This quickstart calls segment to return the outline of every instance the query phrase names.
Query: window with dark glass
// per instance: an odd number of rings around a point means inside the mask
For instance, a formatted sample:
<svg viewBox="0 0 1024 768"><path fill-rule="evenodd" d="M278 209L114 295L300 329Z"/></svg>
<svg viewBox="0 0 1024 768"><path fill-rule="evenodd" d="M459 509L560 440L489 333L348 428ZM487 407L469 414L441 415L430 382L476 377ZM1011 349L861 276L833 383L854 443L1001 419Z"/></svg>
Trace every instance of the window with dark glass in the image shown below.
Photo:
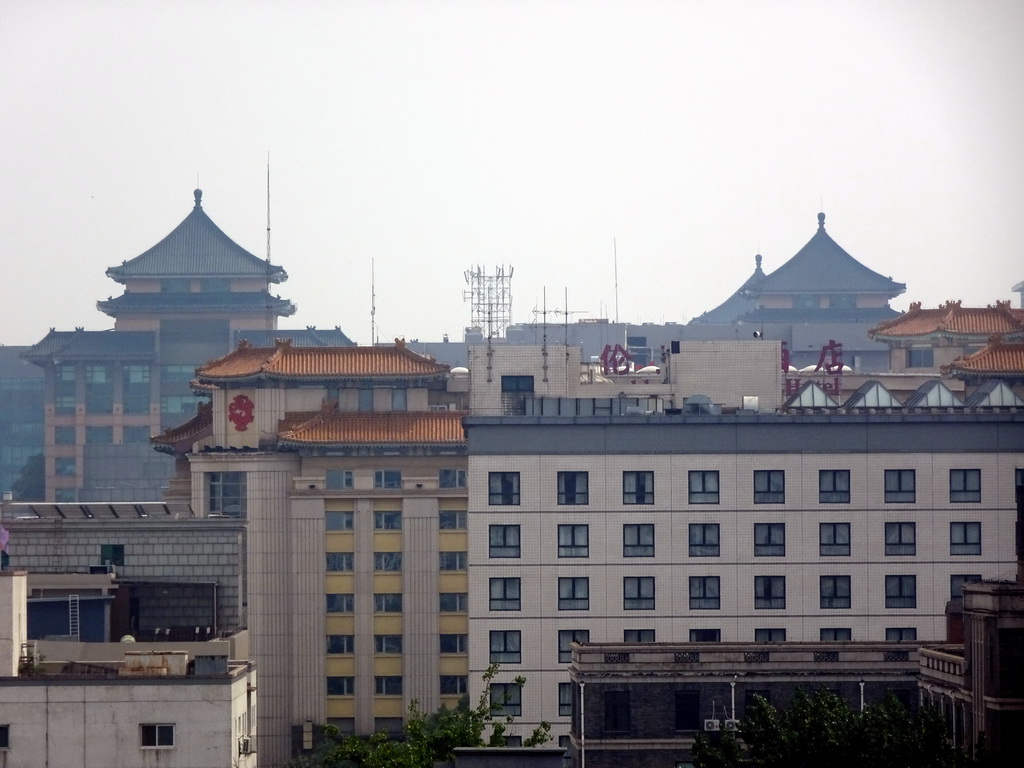
<svg viewBox="0 0 1024 768"><path fill-rule="evenodd" d="M623 642L632 643L655 643L655 629L623 629Z"/></svg>
<svg viewBox="0 0 1024 768"><path fill-rule="evenodd" d="M720 609L720 578L716 576L689 576L689 606L691 610L714 609Z"/></svg>
<svg viewBox="0 0 1024 768"><path fill-rule="evenodd" d="M403 692L403 680L402 676L375 676L375 695L387 695L400 696Z"/></svg>
<svg viewBox="0 0 1024 768"><path fill-rule="evenodd" d="M378 530L402 530L402 515L401 511L379 511L374 513L374 528Z"/></svg>
<svg viewBox="0 0 1024 768"><path fill-rule="evenodd" d="M624 602L623 606L625 610L653 610L655 606L655 580L653 576L645 577L623 577L623 596Z"/></svg>
<svg viewBox="0 0 1024 768"><path fill-rule="evenodd" d="M326 552L326 564L325 568L327 572L351 572L354 568L354 553L350 552Z"/></svg>
<svg viewBox="0 0 1024 768"><path fill-rule="evenodd" d="M107 364L87 364L85 368L85 389L86 411L90 413L111 413L113 409L113 383L111 366Z"/></svg>
<svg viewBox="0 0 1024 768"><path fill-rule="evenodd" d="M851 607L851 577L847 575L822 575L820 579L819 589L820 599L820 608L825 609L847 609Z"/></svg>
<svg viewBox="0 0 1024 768"><path fill-rule="evenodd" d="M403 639L401 634L378 634L374 636L374 649L376 654L401 654L403 646Z"/></svg>
<svg viewBox="0 0 1024 768"><path fill-rule="evenodd" d="M440 695L463 695L468 693L468 680L467 676L451 675L440 675L439 690Z"/></svg>
<svg viewBox="0 0 1024 768"><path fill-rule="evenodd" d="M754 556L785 556L785 523L754 523Z"/></svg>
<svg viewBox="0 0 1024 768"><path fill-rule="evenodd" d="M623 505L646 505L654 503L654 471L623 471Z"/></svg>
<svg viewBox="0 0 1024 768"><path fill-rule="evenodd" d="M585 643L589 642L589 630L583 629L558 630L558 659L560 663L567 663L571 662L571 644L574 642L581 643Z"/></svg>
<svg viewBox="0 0 1024 768"><path fill-rule="evenodd" d="M819 471L819 503L850 503L850 471L845 469L824 469Z"/></svg>
<svg viewBox="0 0 1024 768"><path fill-rule="evenodd" d="M520 472L490 472L488 477L489 487L489 505L520 505Z"/></svg>
<svg viewBox="0 0 1024 768"><path fill-rule="evenodd" d="M956 574L950 576L950 591L951 599L963 598L963 588L966 583L981 581L982 578L980 574Z"/></svg>
<svg viewBox="0 0 1024 768"><path fill-rule="evenodd" d="M397 572L402 570L402 552L391 551L393 552L374 552L374 570L380 572Z"/></svg>
<svg viewBox="0 0 1024 768"><path fill-rule="evenodd" d="M465 488L467 485L467 479L466 470L462 469L441 469L439 472L439 487L443 489L458 488Z"/></svg>
<svg viewBox="0 0 1024 768"><path fill-rule="evenodd" d="M675 731L697 731L702 730L702 722L700 716L699 697L699 690L676 690L675 695Z"/></svg>
<svg viewBox="0 0 1024 768"><path fill-rule="evenodd" d="M353 511L325 511L325 531L349 531L353 529L354 519Z"/></svg>
<svg viewBox="0 0 1024 768"><path fill-rule="evenodd" d="M570 716L572 712L573 699L575 686L570 682L559 682L558 687L559 716Z"/></svg>
<svg viewBox="0 0 1024 768"><path fill-rule="evenodd" d="M819 639L823 642L847 642L852 640L852 632L851 628L841 628L834 627L830 628L821 628L819 631Z"/></svg>
<svg viewBox="0 0 1024 768"><path fill-rule="evenodd" d="M916 608L916 575L886 575L885 582L886 608Z"/></svg>
<svg viewBox="0 0 1024 768"><path fill-rule="evenodd" d="M54 367L54 400L55 414L71 414L75 413L77 399L76 394L76 366L72 364L61 364ZM73 435L70 443L74 443Z"/></svg>
<svg viewBox="0 0 1024 768"><path fill-rule="evenodd" d="M785 502L785 474L783 470L754 470L754 503L760 504L767 503L773 503L780 504Z"/></svg>
<svg viewBox="0 0 1024 768"><path fill-rule="evenodd" d="M716 628L697 628L689 630L689 642L721 642L721 630Z"/></svg>
<svg viewBox="0 0 1024 768"><path fill-rule="evenodd" d="M785 628L755 628L754 633L754 642L784 642L786 639L786 632Z"/></svg>
<svg viewBox="0 0 1024 768"><path fill-rule="evenodd" d="M374 593L374 611L377 613L402 613L402 593Z"/></svg>
<svg viewBox="0 0 1024 768"><path fill-rule="evenodd" d="M654 524L624 524L623 529L623 557L653 557L655 553Z"/></svg>
<svg viewBox="0 0 1024 768"><path fill-rule="evenodd" d="M140 733L140 747L147 748L156 748L163 747L167 748L175 746L175 724L152 724L144 723L139 725Z"/></svg>
<svg viewBox="0 0 1024 768"><path fill-rule="evenodd" d="M786 605L785 576L755 576L754 583L755 600L754 609L784 609Z"/></svg>
<svg viewBox="0 0 1024 768"><path fill-rule="evenodd" d="M558 577L558 610L589 610L589 577Z"/></svg>
<svg viewBox="0 0 1024 768"><path fill-rule="evenodd" d="M439 553L439 570L444 571L463 571L467 569L467 553L463 551L443 551Z"/></svg>
<svg viewBox="0 0 1024 768"><path fill-rule="evenodd" d="M439 613L465 613L468 609L468 594L463 592L458 593L439 593Z"/></svg>
<svg viewBox="0 0 1024 768"><path fill-rule="evenodd" d="M692 523L688 525L689 557L718 557L720 553L720 526L716 523Z"/></svg>
<svg viewBox="0 0 1024 768"><path fill-rule="evenodd" d="M124 426L122 430L122 443L128 445L141 445L150 443L151 432L150 428L146 426Z"/></svg>
<svg viewBox="0 0 1024 768"><path fill-rule="evenodd" d="M102 565L110 565L120 567L125 566L125 548L123 544L102 544L100 550L100 561Z"/></svg>
<svg viewBox="0 0 1024 768"><path fill-rule="evenodd" d="M350 654L354 653L354 635L348 634L330 634L326 636L326 650L327 654Z"/></svg>
<svg viewBox="0 0 1024 768"><path fill-rule="evenodd" d="M76 428L72 426L57 426L54 431L54 443L57 445L74 445L76 441ZM147 440L148 438L148 429L147 431Z"/></svg>
<svg viewBox="0 0 1024 768"><path fill-rule="evenodd" d="M463 654L468 652L468 635L464 634L440 634L439 638L440 654Z"/></svg>
<svg viewBox="0 0 1024 768"><path fill-rule="evenodd" d="M565 471L557 473L558 494L557 501L558 505L585 505L589 503L588 472L572 471Z"/></svg>
<svg viewBox="0 0 1024 768"><path fill-rule="evenodd" d="M819 523L819 555L824 556L849 556L851 551L850 540L850 524L844 522L840 523Z"/></svg>
<svg viewBox="0 0 1024 768"><path fill-rule="evenodd" d="M980 469L951 469L949 474L950 496L950 502L981 502L980 478Z"/></svg>
<svg viewBox="0 0 1024 768"><path fill-rule="evenodd" d="M916 641L917 637L917 631L915 627L889 627L885 629L885 640L888 642L909 642Z"/></svg>
<svg viewBox="0 0 1024 768"><path fill-rule="evenodd" d="M209 511L211 515L217 514L232 517L246 517L246 474L242 472L209 472L207 476Z"/></svg>
<svg viewBox="0 0 1024 768"><path fill-rule="evenodd" d="M490 695L492 707L492 715L502 717L510 715L515 716L522 716L521 686L517 683L492 683L490 685Z"/></svg>
<svg viewBox="0 0 1024 768"><path fill-rule="evenodd" d="M55 457L55 474L59 476L74 476L76 473L76 461L74 457Z"/></svg>
<svg viewBox="0 0 1024 768"><path fill-rule="evenodd" d="M357 392L357 408L359 411L368 412L374 410L374 389L359 389Z"/></svg>
<svg viewBox="0 0 1024 768"><path fill-rule="evenodd" d="M354 609L354 595L351 593L326 593L326 613L352 613Z"/></svg>
<svg viewBox="0 0 1024 768"><path fill-rule="evenodd" d="M697 470L688 472L688 499L690 504L719 504L719 472L715 470Z"/></svg>
<svg viewBox="0 0 1024 768"><path fill-rule="evenodd" d="M916 479L915 470L909 469L884 470L884 499L886 503L913 503L916 499Z"/></svg>
<svg viewBox="0 0 1024 768"><path fill-rule="evenodd" d="M378 489L400 489L402 486L402 475L401 470L393 469L385 469L374 471L374 487Z"/></svg>
<svg viewBox="0 0 1024 768"><path fill-rule="evenodd" d="M391 411L403 411L407 410L407 404L408 400L407 395L407 390L400 388L391 389Z"/></svg>
<svg viewBox="0 0 1024 768"><path fill-rule="evenodd" d="M886 522L885 527L885 555L916 555L916 524L912 522Z"/></svg>
<svg viewBox="0 0 1024 768"><path fill-rule="evenodd" d="M93 445L109 445L113 443L113 428L109 426L86 426L86 444Z"/></svg>
<svg viewBox="0 0 1024 768"><path fill-rule="evenodd" d="M930 368L934 367L934 357L932 348L908 348L906 351L906 368Z"/></svg>
<svg viewBox="0 0 1024 768"><path fill-rule="evenodd" d="M440 510L439 513L439 530L466 530L466 511L461 511Z"/></svg>
<svg viewBox="0 0 1024 768"><path fill-rule="evenodd" d="M489 525L489 558L519 558L521 550L520 541L520 525Z"/></svg>
<svg viewBox="0 0 1024 768"><path fill-rule="evenodd" d="M558 557L589 557L589 526L585 524L561 524L557 526L558 546Z"/></svg>
<svg viewBox="0 0 1024 768"><path fill-rule="evenodd" d="M604 731L609 732L628 732L630 727L630 694L629 690L611 691L605 690L604 695Z"/></svg>
<svg viewBox="0 0 1024 768"><path fill-rule="evenodd" d="M493 611L517 611L521 609L520 577L491 577L489 581L489 609Z"/></svg>
<svg viewBox="0 0 1024 768"><path fill-rule="evenodd" d="M143 364L124 364L122 368L122 412L128 414L148 413L150 409L151 396L150 387L150 366Z"/></svg>
<svg viewBox="0 0 1024 768"><path fill-rule="evenodd" d="M981 544L981 522L950 522L950 555L980 555L982 551Z"/></svg>
<svg viewBox="0 0 1024 768"><path fill-rule="evenodd" d="M353 488L353 470L327 469L325 475L325 482L327 489L337 490L342 489L349 489Z"/></svg>

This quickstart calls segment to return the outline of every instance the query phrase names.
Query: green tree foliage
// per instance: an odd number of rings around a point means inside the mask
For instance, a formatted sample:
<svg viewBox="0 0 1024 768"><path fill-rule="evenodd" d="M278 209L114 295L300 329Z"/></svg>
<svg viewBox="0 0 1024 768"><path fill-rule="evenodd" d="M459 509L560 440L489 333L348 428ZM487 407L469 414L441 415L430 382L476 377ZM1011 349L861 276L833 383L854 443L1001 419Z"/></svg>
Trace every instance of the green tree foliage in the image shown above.
<svg viewBox="0 0 1024 768"><path fill-rule="evenodd" d="M777 710L760 696L740 724L739 738L727 732L716 745L702 734L697 737L694 752L696 768L848 768L964 768L979 765L950 744L940 713L930 707L913 716L893 696L861 713L852 711L846 702L830 691L819 690L812 696L798 690L790 707L783 711Z"/></svg>
<svg viewBox="0 0 1024 768"><path fill-rule="evenodd" d="M29 458L23 466L18 477L13 483L11 488L14 500L23 502L32 501L41 501L45 499L45 463L43 454L35 454Z"/></svg>
<svg viewBox="0 0 1024 768"><path fill-rule="evenodd" d="M424 713L413 701L404 728L404 739L396 740L381 732L367 738L351 735L342 737L334 726L324 726L323 731L328 740L316 756L293 761L289 768L433 768L435 763L453 759L455 747L505 746L508 727L514 722L514 717L500 712L507 701L492 701L490 685L498 670L498 664L493 664L483 674L484 688L475 707L470 707L465 696L456 708L442 707L432 713ZM523 746L537 746L550 740L550 724L543 722L523 742ZM513 681L521 687L527 682L522 676Z"/></svg>

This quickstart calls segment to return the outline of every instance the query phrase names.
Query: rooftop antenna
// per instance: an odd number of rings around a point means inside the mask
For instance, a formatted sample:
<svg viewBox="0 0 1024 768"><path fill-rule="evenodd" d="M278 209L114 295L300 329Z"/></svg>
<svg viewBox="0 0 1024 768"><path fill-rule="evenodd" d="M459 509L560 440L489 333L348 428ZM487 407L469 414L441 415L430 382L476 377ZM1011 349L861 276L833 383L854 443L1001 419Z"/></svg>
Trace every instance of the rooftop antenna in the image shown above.
<svg viewBox="0 0 1024 768"><path fill-rule="evenodd" d="M614 275L615 310L615 322L619 323L618 283L617 270L617 243L615 238L613 238Z"/></svg>
<svg viewBox="0 0 1024 768"><path fill-rule="evenodd" d="M371 309L370 313L371 325L371 345L376 345L378 340L377 337L377 328L375 322L375 260L371 258Z"/></svg>
<svg viewBox="0 0 1024 768"><path fill-rule="evenodd" d="M498 265L493 274L488 274L480 265L465 271L464 276L470 290L463 291L463 299L471 301L471 326L485 332L488 338L502 336L512 320L511 316L512 304L511 282L514 268Z"/></svg>
<svg viewBox="0 0 1024 768"><path fill-rule="evenodd" d="M546 319L547 315L546 304L546 285L542 292L542 302L543 310L542 314L543 322L542 329L543 333L542 342L542 357L543 379L544 383L548 381L548 359L547 336L547 324Z"/></svg>

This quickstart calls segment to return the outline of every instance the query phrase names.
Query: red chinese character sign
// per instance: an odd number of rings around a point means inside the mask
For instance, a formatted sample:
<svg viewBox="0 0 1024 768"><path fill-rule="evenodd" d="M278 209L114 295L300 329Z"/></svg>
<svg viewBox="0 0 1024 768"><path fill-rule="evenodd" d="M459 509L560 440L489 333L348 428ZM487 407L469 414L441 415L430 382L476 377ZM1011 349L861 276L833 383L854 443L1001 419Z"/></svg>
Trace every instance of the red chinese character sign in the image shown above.
<svg viewBox="0 0 1024 768"><path fill-rule="evenodd" d="M244 395L237 395L231 401L228 406L228 420L233 423L237 431L246 431L247 427L254 421L254 405L251 399Z"/></svg>
<svg viewBox="0 0 1024 768"><path fill-rule="evenodd" d="M613 345L606 345L599 358L602 364L602 373L605 375L628 375L632 369L632 357L628 351L619 344Z"/></svg>
<svg viewBox="0 0 1024 768"><path fill-rule="evenodd" d="M818 363L808 377L818 381L824 391L837 397L841 395L842 389L842 375L843 369L842 344L830 339L828 343L821 347ZM787 376L785 380L785 392L787 397L796 393L803 382L803 378ZM790 351L786 341L782 341L781 366L784 373L790 373L791 362ZM824 378L831 377L831 381Z"/></svg>

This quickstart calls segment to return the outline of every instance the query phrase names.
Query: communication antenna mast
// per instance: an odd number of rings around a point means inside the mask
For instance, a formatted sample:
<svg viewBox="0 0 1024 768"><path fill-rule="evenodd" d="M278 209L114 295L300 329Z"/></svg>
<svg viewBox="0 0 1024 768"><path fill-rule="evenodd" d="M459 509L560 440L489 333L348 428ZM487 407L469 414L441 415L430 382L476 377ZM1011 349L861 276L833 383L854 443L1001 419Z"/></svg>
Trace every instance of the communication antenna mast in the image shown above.
<svg viewBox="0 0 1024 768"><path fill-rule="evenodd" d="M486 331L487 338L503 336L511 321L512 302L511 283L514 268L498 265L493 274L489 274L480 266L472 267L463 274L470 289L463 291L463 299L471 301L471 327Z"/></svg>

